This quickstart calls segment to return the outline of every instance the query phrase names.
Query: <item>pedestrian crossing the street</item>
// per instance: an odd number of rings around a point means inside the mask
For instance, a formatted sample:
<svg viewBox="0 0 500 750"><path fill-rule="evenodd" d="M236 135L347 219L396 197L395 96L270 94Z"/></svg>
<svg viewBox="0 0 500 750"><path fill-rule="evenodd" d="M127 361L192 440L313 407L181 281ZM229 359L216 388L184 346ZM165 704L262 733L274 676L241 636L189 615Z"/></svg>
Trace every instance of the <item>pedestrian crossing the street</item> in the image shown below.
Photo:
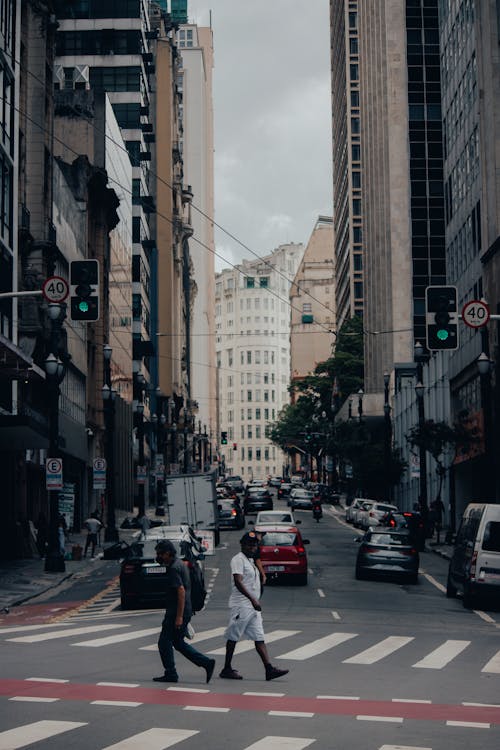
<svg viewBox="0 0 500 750"><path fill-rule="evenodd" d="M275 644L273 650L276 660L303 662L320 658L324 654L339 654L338 662L345 665L362 666L375 665L395 654L402 655L402 662L411 668L440 671L457 662L475 646L473 640L435 639L427 653L423 653L418 637L410 635L403 636L389 635L377 640L369 633L342 632L334 631L313 639L309 631L278 629L266 632L266 642ZM74 627L71 619L57 624L0 628L0 638L8 643L23 646L35 646L42 643L61 641L71 647L95 649L117 647L126 642L128 649L132 643L140 651L156 651L160 625L135 630L132 621L83 624ZM204 643L207 653L213 656L224 655L224 626L196 631L193 643ZM480 672L490 674L500 674L500 651L492 647L492 652L484 657L486 661L477 665ZM236 645L236 655L254 650L254 642L244 641Z"/></svg>
<svg viewBox="0 0 500 750"><path fill-rule="evenodd" d="M91 722L52 720L42 720L16 726L0 732L0 750L20 750L28 746L35 749L38 743L43 743L60 735L66 735L66 742L78 741L75 736L82 732L88 739L87 745L95 750L164 750L179 746L181 750L183 743L191 748L195 746L188 741L196 737L196 746L210 747L206 729L189 729L169 727L152 727L118 739L110 744L103 744L96 741L95 730ZM310 736L298 736L264 735L249 744L233 738L231 744L231 750L303 750L314 745L318 746L318 740ZM407 746L388 744L381 745L374 741L373 750L432 750L432 747Z"/></svg>

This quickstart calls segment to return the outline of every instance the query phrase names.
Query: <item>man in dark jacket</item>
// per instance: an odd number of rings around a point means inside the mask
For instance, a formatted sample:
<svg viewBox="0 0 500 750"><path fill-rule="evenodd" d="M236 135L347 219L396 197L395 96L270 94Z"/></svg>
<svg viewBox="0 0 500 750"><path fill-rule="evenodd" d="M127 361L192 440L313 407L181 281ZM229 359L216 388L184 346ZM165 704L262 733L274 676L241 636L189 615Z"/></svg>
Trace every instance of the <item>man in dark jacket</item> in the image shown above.
<svg viewBox="0 0 500 750"><path fill-rule="evenodd" d="M211 680L216 661L204 655L186 642L187 628L192 614L190 596L190 584L189 573L184 563L176 558L176 548L170 540L160 540L156 546L157 562L167 567L166 596L166 609L158 644L159 651L164 669L164 675L152 679L157 682L178 682L178 675L176 669L173 648L194 664L205 669L207 683Z"/></svg>

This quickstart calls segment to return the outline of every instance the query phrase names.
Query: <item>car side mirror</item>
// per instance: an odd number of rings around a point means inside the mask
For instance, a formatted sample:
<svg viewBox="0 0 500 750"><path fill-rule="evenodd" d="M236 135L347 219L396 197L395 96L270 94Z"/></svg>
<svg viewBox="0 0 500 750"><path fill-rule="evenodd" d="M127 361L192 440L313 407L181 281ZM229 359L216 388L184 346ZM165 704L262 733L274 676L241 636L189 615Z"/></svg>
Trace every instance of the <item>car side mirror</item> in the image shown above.
<svg viewBox="0 0 500 750"><path fill-rule="evenodd" d="M301 524L302 520L301 522L301 519L298 519L294 522L298 525Z"/></svg>
<svg viewBox="0 0 500 750"><path fill-rule="evenodd" d="M353 541L357 542L355 543L360 543L362 541L363 537L359 536L358 536L356 537L355 537Z"/></svg>
<svg viewBox="0 0 500 750"><path fill-rule="evenodd" d="M254 525L254 521L252 520L248 520L248 525Z"/></svg>

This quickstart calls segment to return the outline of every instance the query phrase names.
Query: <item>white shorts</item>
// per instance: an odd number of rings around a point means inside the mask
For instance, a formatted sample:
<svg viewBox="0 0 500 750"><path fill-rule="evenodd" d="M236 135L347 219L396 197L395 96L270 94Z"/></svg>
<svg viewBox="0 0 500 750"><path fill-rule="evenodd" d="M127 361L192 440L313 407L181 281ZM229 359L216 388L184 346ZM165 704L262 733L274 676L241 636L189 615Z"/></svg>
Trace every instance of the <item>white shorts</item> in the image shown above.
<svg viewBox="0 0 500 750"><path fill-rule="evenodd" d="M252 609L246 608L231 608L230 620L225 632L225 638L235 642L246 639L254 641L264 641L265 639L261 612Z"/></svg>

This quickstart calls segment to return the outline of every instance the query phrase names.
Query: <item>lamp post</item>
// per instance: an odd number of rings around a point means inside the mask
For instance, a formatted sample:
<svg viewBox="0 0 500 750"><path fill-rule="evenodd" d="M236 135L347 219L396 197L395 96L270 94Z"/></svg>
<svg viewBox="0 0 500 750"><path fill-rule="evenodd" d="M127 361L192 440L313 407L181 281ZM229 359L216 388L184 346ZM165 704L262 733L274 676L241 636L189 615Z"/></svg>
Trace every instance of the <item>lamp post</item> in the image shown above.
<svg viewBox="0 0 500 750"><path fill-rule="evenodd" d="M392 433L391 416L390 417L391 409L389 399L389 392L390 374L386 371L384 374L384 454L384 463L386 486L386 499L391 502L392 490L392 485L390 479L390 468L391 446Z"/></svg>
<svg viewBox="0 0 500 750"><path fill-rule="evenodd" d="M418 424L421 434L425 423L424 394L425 388L423 384L423 363L425 359L424 347L420 342L416 342L414 348L414 359L417 365L416 372L417 382L415 389L417 398L418 414ZM426 449L420 440L419 453L419 504L425 531L427 531L428 510L427 495L427 472Z"/></svg>
<svg viewBox="0 0 500 750"><path fill-rule="evenodd" d="M62 323L65 317L65 310L63 306L58 304L51 304L48 308L48 312L51 323L50 344L51 350L43 363L47 378L49 413L49 454L48 459L59 458L59 407L60 385L66 373L66 368L64 364L54 353L59 351L60 335ZM59 489L48 489L49 523L49 529L48 546L44 568L46 572L65 572L64 554L59 541Z"/></svg>
<svg viewBox="0 0 500 750"><path fill-rule="evenodd" d="M144 467L144 405L141 400L136 405L137 425L138 453L137 475L138 491L138 516L140 517L144 515L145 511L145 479L143 471ZM141 469L141 474L139 477L139 469ZM142 399L142 390L141 392L141 399Z"/></svg>
<svg viewBox="0 0 500 750"><path fill-rule="evenodd" d="M496 502L495 481L495 467L492 446L493 429L492 416L491 372L492 368L492 363L487 354L483 351L476 360L478 370L480 375L481 391L481 405L483 416L485 468L483 473L482 490L482 499L487 502Z"/></svg>
<svg viewBox="0 0 500 750"><path fill-rule="evenodd" d="M358 420L361 424L362 421L363 409L363 399L364 393L363 389L360 388L358 391Z"/></svg>
<svg viewBox="0 0 500 750"><path fill-rule="evenodd" d="M106 475L106 504L107 516L104 537L105 542L116 542L119 538L118 531L116 527L115 508L115 494L114 479L115 475L114 462L114 441L115 419L115 408L116 390L112 388L111 377L111 365L112 347L107 344L103 347L104 369L104 384L102 388L103 407L104 413L105 435Z"/></svg>

